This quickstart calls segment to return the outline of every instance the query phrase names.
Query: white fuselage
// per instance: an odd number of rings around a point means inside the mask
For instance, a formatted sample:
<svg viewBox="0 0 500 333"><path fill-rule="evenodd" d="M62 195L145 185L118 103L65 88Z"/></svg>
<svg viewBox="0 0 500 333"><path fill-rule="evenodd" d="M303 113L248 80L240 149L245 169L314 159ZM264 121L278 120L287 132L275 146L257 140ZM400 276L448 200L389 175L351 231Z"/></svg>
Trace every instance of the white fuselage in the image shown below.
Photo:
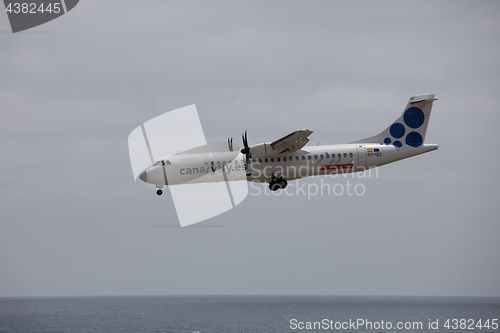
<svg viewBox="0 0 500 333"><path fill-rule="evenodd" d="M162 158L160 164L146 168L147 177L145 181L158 186L167 185L244 180L259 182L270 182L273 176L282 177L288 180L292 180L315 175L324 175L336 173L344 173L359 172L437 149L437 144L425 144L419 147L404 147L398 148L393 145L371 144L356 144L349 144L306 147L292 153L250 158L250 166L245 165L245 155L234 151L211 153L174 155Z"/></svg>

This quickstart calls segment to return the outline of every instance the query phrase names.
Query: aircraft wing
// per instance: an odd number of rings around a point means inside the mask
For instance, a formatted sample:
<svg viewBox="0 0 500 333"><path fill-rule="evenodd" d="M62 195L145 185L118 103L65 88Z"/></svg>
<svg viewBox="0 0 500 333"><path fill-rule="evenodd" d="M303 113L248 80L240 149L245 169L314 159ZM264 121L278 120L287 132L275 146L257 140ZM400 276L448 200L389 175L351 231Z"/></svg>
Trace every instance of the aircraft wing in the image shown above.
<svg viewBox="0 0 500 333"><path fill-rule="evenodd" d="M307 130L297 130L271 143L271 147L280 154L287 152L293 152L299 150L309 142L309 140L307 137L313 133L313 131Z"/></svg>

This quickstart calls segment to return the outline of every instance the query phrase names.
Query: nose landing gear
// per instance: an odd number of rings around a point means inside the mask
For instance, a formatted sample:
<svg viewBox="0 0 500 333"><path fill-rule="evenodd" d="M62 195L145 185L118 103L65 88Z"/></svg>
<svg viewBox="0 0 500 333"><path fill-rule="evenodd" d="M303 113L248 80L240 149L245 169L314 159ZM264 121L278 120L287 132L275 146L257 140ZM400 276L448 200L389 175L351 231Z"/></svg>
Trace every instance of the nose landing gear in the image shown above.
<svg viewBox="0 0 500 333"><path fill-rule="evenodd" d="M159 196L161 196L163 193L162 189L163 185L158 185L157 183L156 187L157 189L156 194Z"/></svg>

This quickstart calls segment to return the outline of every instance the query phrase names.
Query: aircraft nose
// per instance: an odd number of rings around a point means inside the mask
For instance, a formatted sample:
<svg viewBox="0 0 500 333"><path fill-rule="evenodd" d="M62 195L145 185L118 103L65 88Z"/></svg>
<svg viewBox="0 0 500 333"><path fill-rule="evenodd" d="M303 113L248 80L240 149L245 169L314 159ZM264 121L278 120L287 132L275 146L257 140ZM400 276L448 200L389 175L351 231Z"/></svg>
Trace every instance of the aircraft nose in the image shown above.
<svg viewBox="0 0 500 333"><path fill-rule="evenodd" d="M143 180L141 181L147 182L147 173L145 170L139 177L139 179Z"/></svg>

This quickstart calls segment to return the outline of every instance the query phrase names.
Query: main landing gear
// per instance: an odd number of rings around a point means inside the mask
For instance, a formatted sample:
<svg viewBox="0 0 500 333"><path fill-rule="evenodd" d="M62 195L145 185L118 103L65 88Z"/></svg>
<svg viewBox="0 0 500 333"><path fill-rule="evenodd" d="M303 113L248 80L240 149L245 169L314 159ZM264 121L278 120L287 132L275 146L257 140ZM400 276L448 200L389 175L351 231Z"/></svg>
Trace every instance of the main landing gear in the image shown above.
<svg viewBox="0 0 500 333"><path fill-rule="evenodd" d="M277 191L277 190L286 188L287 184L287 181L283 178L280 176L281 177L276 177L273 175L269 184L269 189L272 191Z"/></svg>

